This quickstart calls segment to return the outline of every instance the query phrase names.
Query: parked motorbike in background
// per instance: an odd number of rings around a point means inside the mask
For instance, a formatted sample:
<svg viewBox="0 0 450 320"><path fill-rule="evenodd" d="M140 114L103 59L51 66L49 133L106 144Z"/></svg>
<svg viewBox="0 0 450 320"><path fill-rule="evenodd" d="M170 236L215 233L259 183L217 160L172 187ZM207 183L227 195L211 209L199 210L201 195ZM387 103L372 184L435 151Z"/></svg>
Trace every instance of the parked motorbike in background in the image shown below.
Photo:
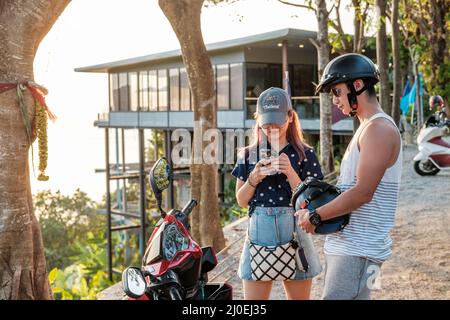
<svg viewBox="0 0 450 320"><path fill-rule="evenodd" d="M427 127L432 127L437 126L444 125L447 120L446 113L443 111L439 111L430 115L425 121L424 126Z"/></svg>
<svg viewBox="0 0 450 320"><path fill-rule="evenodd" d="M436 118L431 121L427 120L417 136L417 141L419 152L414 158L414 168L417 173L422 176L429 175L435 175L442 170L450 170L450 144L442 138L450 132L450 120L448 120L441 114L436 114Z"/></svg>
<svg viewBox="0 0 450 320"><path fill-rule="evenodd" d="M197 201L192 199L182 210L173 209L166 213L162 208L162 191L167 189L172 175L172 171L166 159L161 157L152 168L149 177L151 187L155 195L161 218L156 225L147 245L141 268L129 267L123 271L122 276L123 290L131 300L232 300L232 287L226 283L208 283L207 273L217 265L217 258L212 247L201 248L193 239L190 234L189 215L193 209L197 205Z"/></svg>

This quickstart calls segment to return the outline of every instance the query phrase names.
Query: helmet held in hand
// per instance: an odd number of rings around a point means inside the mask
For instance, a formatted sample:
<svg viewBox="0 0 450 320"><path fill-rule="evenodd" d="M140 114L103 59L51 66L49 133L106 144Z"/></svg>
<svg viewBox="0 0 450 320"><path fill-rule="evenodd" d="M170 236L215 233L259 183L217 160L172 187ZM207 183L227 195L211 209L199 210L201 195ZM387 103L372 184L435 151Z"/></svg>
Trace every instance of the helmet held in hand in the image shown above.
<svg viewBox="0 0 450 320"><path fill-rule="evenodd" d="M294 192L291 199L291 202L294 206L295 210L307 209L312 211L330 202L342 193L339 188L313 177L307 177ZM337 217L323 221L315 228L315 233L320 234L328 234L337 232L342 230L349 222L350 214Z"/></svg>

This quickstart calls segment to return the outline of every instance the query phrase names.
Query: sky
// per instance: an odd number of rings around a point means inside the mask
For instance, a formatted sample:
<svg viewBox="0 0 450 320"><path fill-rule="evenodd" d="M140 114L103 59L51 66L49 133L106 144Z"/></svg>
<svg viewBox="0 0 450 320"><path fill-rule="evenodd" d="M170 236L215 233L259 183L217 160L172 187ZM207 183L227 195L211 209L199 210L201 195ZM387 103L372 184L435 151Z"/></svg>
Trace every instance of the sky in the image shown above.
<svg viewBox="0 0 450 320"><path fill-rule="evenodd" d="M75 68L171 50L179 49L179 43L168 21L160 9L157 0L72 0L41 43L34 61L35 81L48 89L47 103L58 118L54 123L50 122L48 127L49 143L49 152L47 172L51 179L45 182L37 181L38 154L35 150L35 165L36 174L31 176L32 193L48 189L54 191L60 190L63 194L70 195L78 188L85 192L94 200L99 201L106 190L105 175L94 171L105 167L104 130L96 128L93 124L99 113L108 112L108 83L106 74L74 72ZM317 26L315 15L307 10L282 4L275 0L242 0L232 3L204 8L202 12L202 32L205 43L212 43L285 28L295 28L307 30L316 30ZM352 17L344 10L343 15L344 31L351 32Z"/></svg>

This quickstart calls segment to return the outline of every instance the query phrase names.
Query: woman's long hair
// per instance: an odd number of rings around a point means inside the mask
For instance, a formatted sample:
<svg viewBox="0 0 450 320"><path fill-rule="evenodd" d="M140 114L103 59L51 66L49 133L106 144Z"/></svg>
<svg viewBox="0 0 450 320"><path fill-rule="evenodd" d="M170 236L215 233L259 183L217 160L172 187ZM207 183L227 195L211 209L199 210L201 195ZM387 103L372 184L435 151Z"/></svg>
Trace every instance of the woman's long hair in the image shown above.
<svg viewBox="0 0 450 320"><path fill-rule="evenodd" d="M296 112L292 110L289 110L287 115L292 116L292 122L290 122L288 128L286 132L286 138L288 142L293 146L302 161L305 157L305 148L311 148L304 140L303 134L298 116ZM246 156L250 150L256 150L259 144L260 145L266 138L265 142L269 140L260 127L259 124L257 112L255 112L254 117L256 121L255 125L253 129L253 136L252 141L249 146L242 149L245 153Z"/></svg>

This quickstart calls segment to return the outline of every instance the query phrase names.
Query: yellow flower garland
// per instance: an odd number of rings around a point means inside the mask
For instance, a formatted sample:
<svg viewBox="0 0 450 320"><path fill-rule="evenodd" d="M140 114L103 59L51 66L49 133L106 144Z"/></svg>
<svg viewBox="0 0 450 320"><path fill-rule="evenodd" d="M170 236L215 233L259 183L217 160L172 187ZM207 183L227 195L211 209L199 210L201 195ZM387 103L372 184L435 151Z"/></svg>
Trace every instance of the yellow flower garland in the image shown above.
<svg viewBox="0 0 450 320"><path fill-rule="evenodd" d="M46 104L44 96L48 93L46 88L37 84L32 81L28 81L23 83L4 83L0 82L0 94L7 91L16 89L17 99L22 116L29 144L31 148L32 164L33 172L34 174L33 138L37 136L38 140L39 156L39 169L40 173L38 177L38 181L46 181L50 178L44 174L47 167L48 153L47 119L56 120L56 116L51 112ZM34 98L35 106L35 118L34 127L32 127L31 120L28 116L28 109L24 101L24 97L23 93L27 88ZM36 135L31 134L36 132Z"/></svg>
<svg viewBox="0 0 450 320"><path fill-rule="evenodd" d="M48 146L47 123L47 114L45 109L40 105L38 101L36 101L36 126L38 143L39 155L39 169L40 173L37 179L40 181L48 181L49 177L45 175L45 171L47 167L48 153Z"/></svg>

